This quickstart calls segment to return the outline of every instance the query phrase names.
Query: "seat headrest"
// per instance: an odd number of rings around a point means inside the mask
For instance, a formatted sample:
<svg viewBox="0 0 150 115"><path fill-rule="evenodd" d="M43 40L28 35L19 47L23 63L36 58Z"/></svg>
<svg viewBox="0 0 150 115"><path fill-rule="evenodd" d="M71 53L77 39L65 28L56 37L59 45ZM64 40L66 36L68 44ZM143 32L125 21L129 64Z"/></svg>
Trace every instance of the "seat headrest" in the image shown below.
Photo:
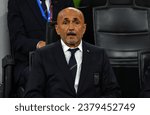
<svg viewBox="0 0 150 115"><path fill-rule="evenodd" d="M111 5L133 5L134 1L135 0L107 0L107 3Z"/></svg>

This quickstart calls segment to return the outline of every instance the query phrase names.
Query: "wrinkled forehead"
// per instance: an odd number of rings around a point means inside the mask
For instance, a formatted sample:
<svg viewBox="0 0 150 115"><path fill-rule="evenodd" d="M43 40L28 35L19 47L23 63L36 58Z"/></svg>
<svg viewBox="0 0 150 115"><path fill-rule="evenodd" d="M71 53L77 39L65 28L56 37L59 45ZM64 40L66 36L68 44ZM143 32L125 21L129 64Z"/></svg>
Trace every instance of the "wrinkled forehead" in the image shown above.
<svg viewBox="0 0 150 115"><path fill-rule="evenodd" d="M73 9L69 8L71 9L67 8L69 9L65 9L61 11L58 15L57 20L58 21L65 19L78 19L84 22L84 17L81 11L77 9Z"/></svg>

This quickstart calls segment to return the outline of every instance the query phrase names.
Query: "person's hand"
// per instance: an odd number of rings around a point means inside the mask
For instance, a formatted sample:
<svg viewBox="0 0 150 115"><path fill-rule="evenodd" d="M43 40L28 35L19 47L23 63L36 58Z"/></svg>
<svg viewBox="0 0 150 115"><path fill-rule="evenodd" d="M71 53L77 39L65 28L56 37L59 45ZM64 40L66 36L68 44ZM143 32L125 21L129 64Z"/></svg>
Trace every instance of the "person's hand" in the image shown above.
<svg viewBox="0 0 150 115"><path fill-rule="evenodd" d="M36 47L37 49L45 46L46 44L46 42L44 41L39 41Z"/></svg>

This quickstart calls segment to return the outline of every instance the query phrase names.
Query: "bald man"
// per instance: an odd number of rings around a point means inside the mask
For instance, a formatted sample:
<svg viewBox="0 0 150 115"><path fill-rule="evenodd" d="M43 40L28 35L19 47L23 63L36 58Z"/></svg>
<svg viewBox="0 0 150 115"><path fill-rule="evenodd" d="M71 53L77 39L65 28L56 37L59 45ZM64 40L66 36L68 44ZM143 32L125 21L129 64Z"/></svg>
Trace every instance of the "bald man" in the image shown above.
<svg viewBox="0 0 150 115"><path fill-rule="evenodd" d="M57 19L56 31L58 35L60 35L61 39L55 43L46 46L46 47L36 50L34 58L33 65L31 69L31 73L27 84L26 89L25 97L34 97L65 98L73 98L77 97L78 98L83 97L87 98L110 97L120 97L120 92L118 84L115 76L110 65L107 57L103 49L101 49L95 46L91 45L87 43L82 40L84 34L86 30L86 25L84 22L84 17L81 11L75 8L69 7L59 12Z"/></svg>

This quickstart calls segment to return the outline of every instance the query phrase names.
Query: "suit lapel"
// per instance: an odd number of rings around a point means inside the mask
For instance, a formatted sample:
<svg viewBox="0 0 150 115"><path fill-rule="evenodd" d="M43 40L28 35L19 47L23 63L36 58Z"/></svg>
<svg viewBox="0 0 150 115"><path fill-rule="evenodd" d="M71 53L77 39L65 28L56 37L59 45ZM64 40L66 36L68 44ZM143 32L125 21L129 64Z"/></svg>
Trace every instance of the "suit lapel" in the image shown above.
<svg viewBox="0 0 150 115"><path fill-rule="evenodd" d="M54 56L55 55L56 62L58 66L60 71L61 71L62 75L62 78L63 76L65 80L68 85L68 86L70 89L73 95L75 95L74 83L72 78L71 75L71 74L68 67L64 53L61 45L60 40L57 42L57 47L56 48Z"/></svg>
<svg viewBox="0 0 150 115"><path fill-rule="evenodd" d="M36 0L27 0L27 1L29 5L32 10L33 14L35 15L35 19L37 19L37 20L43 29L45 29L46 20L43 18L39 8Z"/></svg>
<svg viewBox="0 0 150 115"><path fill-rule="evenodd" d="M81 91L83 88L84 85L86 88L85 83L87 77L87 74L89 70L87 69L89 69L90 61L90 52L89 47L88 49L86 45L83 41L83 55L82 64L80 77L78 89L78 93L81 92Z"/></svg>

